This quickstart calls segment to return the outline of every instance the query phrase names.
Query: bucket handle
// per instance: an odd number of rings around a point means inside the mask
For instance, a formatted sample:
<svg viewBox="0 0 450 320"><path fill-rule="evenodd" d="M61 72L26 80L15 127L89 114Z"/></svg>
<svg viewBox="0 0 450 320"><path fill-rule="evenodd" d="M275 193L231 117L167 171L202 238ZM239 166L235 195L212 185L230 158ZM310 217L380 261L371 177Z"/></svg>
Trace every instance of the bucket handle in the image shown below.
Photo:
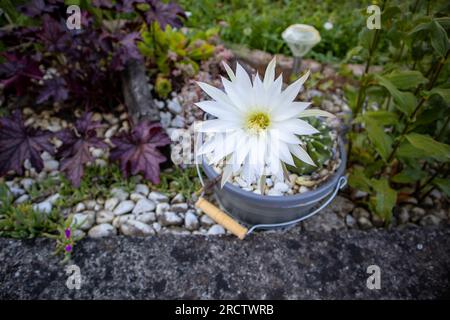
<svg viewBox="0 0 450 320"><path fill-rule="evenodd" d="M260 224L254 225L248 230L246 235L251 234L254 230L259 229L267 229L287 227L298 223L306 219L311 217L316 214L322 210L332 202L336 196L339 190L343 188L347 183L347 179L345 176L341 176L338 181L336 187L328 199L319 207L310 213L302 217L286 222L274 224Z"/></svg>

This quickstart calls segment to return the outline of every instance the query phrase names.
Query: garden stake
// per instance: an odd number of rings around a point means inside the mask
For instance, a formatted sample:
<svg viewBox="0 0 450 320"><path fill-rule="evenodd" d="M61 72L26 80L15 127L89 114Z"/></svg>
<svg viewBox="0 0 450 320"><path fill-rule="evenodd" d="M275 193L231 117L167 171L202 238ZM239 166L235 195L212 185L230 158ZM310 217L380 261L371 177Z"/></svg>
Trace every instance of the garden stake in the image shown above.
<svg viewBox="0 0 450 320"><path fill-rule="evenodd" d="M212 219L219 224L242 240L247 233L248 229L244 227L237 222L227 214L221 210L216 206L210 202L206 200L203 196L206 190L210 190L217 182L221 180L222 175L220 174L219 176L209 181L196 192L197 195L200 195L195 205L196 207L200 209Z"/></svg>
<svg viewBox="0 0 450 320"><path fill-rule="evenodd" d="M241 225L231 217L201 196L196 202L195 206L200 209L212 219L219 224L242 240L244 239L248 231L248 229Z"/></svg>

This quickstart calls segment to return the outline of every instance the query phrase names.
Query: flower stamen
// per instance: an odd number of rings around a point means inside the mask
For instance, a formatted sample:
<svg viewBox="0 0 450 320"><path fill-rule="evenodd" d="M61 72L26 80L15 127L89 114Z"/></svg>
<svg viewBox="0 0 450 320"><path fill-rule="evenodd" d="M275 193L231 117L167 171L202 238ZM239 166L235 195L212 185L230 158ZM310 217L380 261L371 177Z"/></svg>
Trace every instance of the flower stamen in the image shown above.
<svg viewBox="0 0 450 320"><path fill-rule="evenodd" d="M265 130L270 124L270 118L268 114L264 112L255 112L250 114L247 118L246 125L247 129L258 132L262 130Z"/></svg>

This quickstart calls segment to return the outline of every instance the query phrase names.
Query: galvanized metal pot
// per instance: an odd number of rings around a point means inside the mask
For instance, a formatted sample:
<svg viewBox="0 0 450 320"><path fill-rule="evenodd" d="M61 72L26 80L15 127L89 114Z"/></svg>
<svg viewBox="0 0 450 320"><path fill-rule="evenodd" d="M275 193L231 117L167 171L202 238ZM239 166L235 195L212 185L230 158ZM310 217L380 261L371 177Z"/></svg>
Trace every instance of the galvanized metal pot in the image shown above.
<svg viewBox="0 0 450 320"><path fill-rule="evenodd" d="M226 183L221 189L216 183L215 192L217 199L229 214L240 221L250 225L256 225L267 224L266 228L270 228L270 225L284 224L295 223L314 214L318 211L317 207L323 205L321 209L329 203L346 181L344 174L346 163L346 152L344 142L339 138L339 151L341 162L335 173L324 183L316 189L305 193L292 195L276 196L259 195L252 192L246 191L230 183ZM214 169L203 161L203 170L209 179L215 179L218 175Z"/></svg>

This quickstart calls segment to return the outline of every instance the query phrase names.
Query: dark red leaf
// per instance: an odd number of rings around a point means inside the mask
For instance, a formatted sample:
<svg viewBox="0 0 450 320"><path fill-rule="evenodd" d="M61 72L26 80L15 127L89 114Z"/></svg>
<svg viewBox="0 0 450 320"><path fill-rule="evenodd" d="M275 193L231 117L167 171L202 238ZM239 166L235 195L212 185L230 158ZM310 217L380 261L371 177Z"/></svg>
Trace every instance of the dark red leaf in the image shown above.
<svg viewBox="0 0 450 320"><path fill-rule="evenodd" d="M54 147L49 140L53 135L50 131L44 131L25 126L20 111L16 110L11 117L6 117L0 118L0 176L5 174L11 170L15 171L19 175L23 175L23 165L25 160L29 159L32 165L37 171L41 171L43 167L43 161L41 157L41 152L46 151L53 155Z"/></svg>
<svg viewBox="0 0 450 320"><path fill-rule="evenodd" d="M92 113L90 112L85 114L75 122L75 130L64 129L57 134L58 138L64 143L58 153L61 158L61 171L65 172L67 177L76 188L80 185L81 179L84 172L84 165L95 160L88 149L91 147L102 148L106 148L107 146L101 139L97 137L96 129L102 125L98 122L92 121Z"/></svg>
<svg viewBox="0 0 450 320"><path fill-rule="evenodd" d="M170 143L169 137L163 130L159 123L151 123L148 121L142 121L129 133L122 133L110 140L115 146L110 153L110 160L119 161L122 172L125 176L135 175L139 173L143 174L145 178L155 184L160 183L160 170L159 165L168 159L159 152L158 147L164 146Z"/></svg>

